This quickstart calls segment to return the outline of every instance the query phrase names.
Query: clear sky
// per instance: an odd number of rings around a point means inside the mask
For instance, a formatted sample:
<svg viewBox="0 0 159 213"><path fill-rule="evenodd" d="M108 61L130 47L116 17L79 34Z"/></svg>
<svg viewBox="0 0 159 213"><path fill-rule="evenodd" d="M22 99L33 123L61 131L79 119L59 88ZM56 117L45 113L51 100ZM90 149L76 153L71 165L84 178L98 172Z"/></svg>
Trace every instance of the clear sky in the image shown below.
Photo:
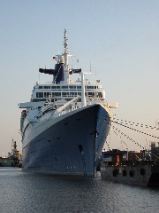
<svg viewBox="0 0 159 213"><path fill-rule="evenodd" d="M35 82L39 80L38 67L53 66L51 58L54 54L61 53L63 43L63 32L65 27L68 31L69 41L69 46L72 54L79 58L79 65L83 70L87 71L91 61L92 70L97 78L102 80L107 96L107 101L115 101L119 102L119 107L116 111L117 116L123 119L137 121L150 124L155 124L155 121L159 119L159 100L158 96L159 82L159 0L72 0L63 1L55 0L29 0L25 1L17 0L0 0L0 99L0 154L7 154L11 147L11 139L14 138L20 148L20 140L19 127L20 111L18 108L18 103L28 101L30 98L32 88ZM44 78L41 74L40 78Z"/></svg>

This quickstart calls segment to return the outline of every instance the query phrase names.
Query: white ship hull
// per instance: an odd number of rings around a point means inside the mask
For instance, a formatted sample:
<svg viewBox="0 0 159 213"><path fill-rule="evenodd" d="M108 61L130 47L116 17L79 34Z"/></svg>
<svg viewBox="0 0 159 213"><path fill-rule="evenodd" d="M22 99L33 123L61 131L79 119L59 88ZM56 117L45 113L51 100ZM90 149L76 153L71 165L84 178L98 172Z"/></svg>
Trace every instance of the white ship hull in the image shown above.
<svg viewBox="0 0 159 213"><path fill-rule="evenodd" d="M41 172L56 174L73 175L77 175L94 176L96 169L98 160L101 154L102 148L108 134L110 126L110 117L107 111L100 105L95 104L93 105L78 109L61 116L53 120L51 116L46 119L36 123L29 124L25 131L23 138L23 168Z"/></svg>

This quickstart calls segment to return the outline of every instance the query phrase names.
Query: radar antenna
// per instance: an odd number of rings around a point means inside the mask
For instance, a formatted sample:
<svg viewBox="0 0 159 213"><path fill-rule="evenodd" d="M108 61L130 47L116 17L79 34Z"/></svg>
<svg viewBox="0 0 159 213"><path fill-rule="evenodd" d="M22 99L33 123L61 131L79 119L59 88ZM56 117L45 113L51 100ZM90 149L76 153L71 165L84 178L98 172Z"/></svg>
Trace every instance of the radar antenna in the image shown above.
<svg viewBox="0 0 159 213"><path fill-rule="evenodd" d="M68 43L67 32L65 28L64 30L64 51L63 56L65 68L64 76L65 82L67 82L68 84L69 80L69 64L68 59L69 55L68 50Z"/></svg>
<svg viewBox="0 0 159 213"><path fill-rule="evenodd" d="M68 54L68 46L67 48L68 44L67 32L65 28L64 33L64 54Z"/></svg>

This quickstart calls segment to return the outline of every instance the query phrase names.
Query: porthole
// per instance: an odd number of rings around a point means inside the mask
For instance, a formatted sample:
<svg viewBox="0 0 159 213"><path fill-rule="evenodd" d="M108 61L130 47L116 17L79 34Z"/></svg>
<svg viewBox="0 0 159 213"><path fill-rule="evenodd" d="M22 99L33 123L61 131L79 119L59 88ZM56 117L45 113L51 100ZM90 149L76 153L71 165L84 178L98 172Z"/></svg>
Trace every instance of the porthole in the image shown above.
<svg viewBox="0 0 159 213"><path fill-rule="evenodd" d="M80 153L84 152L83 151L83 146L81 144L79 145L78 146Z"/></svg>
<svg viewBox="0 0 159 213"><path fill-rule="evenodd" d="M135 173L135 171L134 170L130 170L129 173L130 177L134 177Z"/></svg>
<svg viewBox="0 0 159 213"><path fill-rule="evenodd" d="M140 169L140 173L143 177L146 173L146 170L143 168Z"/></svg>
<svg viewBox="0 0 159 213"><path fill-rule="evenodd" d="M127 171L125 170L123 170L122 173L123 176L127 176Z"/></svg>
<svg viewBox="0 0 159 213"><path fill-rule="evenodd" d="M113 176L115 177L119 174L119 170L118 169L114 169L113 172Z"/></svg>

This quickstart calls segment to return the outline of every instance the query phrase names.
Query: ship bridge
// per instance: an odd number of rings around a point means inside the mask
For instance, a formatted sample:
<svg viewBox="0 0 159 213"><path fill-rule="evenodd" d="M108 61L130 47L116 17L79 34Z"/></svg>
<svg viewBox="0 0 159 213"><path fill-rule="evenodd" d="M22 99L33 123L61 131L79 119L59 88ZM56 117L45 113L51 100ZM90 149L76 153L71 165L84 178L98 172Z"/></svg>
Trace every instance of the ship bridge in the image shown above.
<svg viewBox="0 0 159 213"><path fill-rule="evenodd" d="M32 94L31 101L33 102L46 101L49 99L54 102L56 100L64 100L69 101L73 98L79 96L81 96L82 91L82 87L80 83L76 83L74 84L51 84L36 84L33 89ZM88 102L89 101L92 99L90 98L98 98L102 100L106 99L105 98L105 92L103 88L102 89L102 85L97 82L96 82L93 84L87 83L89 84L85 85L85 94Z"/></svg>

